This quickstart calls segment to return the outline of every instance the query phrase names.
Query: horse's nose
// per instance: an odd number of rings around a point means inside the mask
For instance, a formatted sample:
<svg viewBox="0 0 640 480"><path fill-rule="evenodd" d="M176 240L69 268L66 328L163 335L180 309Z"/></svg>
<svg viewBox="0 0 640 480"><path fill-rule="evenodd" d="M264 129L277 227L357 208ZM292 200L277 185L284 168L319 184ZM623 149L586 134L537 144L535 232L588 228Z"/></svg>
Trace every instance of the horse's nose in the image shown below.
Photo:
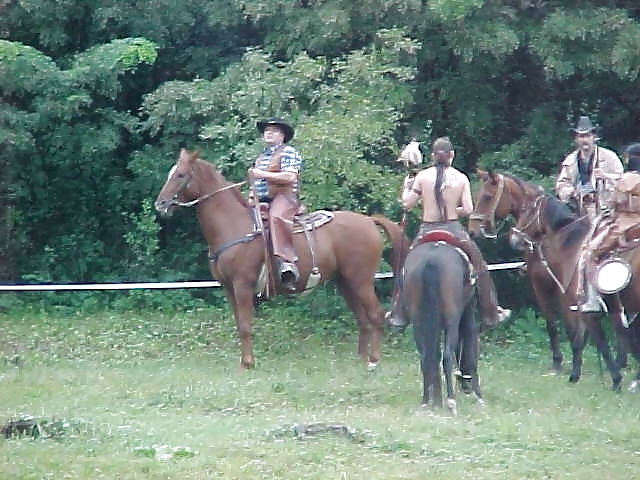
<svg viewBox="0 0 640 480"><path fill-rule="evenodd" d="M164 210L166 210L166 208L165 206L167 202L165 199L157 199L154 203L154 207L156 211L160 212Z"/></svg>
<svg viewBox="0 0 640 480"><path fill-rule="evenodd" d="M169 199L159 198L154 202L154 207L157 212L163 215L167 215L169 213L171 205L171 201Z"/></svg>

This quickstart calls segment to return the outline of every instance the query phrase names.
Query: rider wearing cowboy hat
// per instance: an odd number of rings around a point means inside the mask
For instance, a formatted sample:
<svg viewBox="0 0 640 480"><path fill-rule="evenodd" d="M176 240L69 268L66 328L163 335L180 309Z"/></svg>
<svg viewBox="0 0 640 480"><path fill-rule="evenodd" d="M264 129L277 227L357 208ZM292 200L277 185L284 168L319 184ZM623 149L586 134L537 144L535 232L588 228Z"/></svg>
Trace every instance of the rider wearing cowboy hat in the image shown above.
<svg viewBox="0 0 640 480"><path fill-rule="evenodd" d="M256 125L266 145L262 153L256 160L254 167L249 169L249 177L255 180L254 187L256 196L259 201L270 203L270 230L274 255L280 260L280 276L282 285L290 290L295 290L295 285L299 277L299 271L297 265L298 258L293 247L293 219L299 207L299 174L302 167L302 159L298 152L291 146L286 144L294 137L294 128L285 121L279 118L274 117L267 120L258 121Z"/></svg>
<svg viewBox="0 0 640 480"><path fill-rule="evenodd" d="M572 200L577 201L578 205L584 208L592 220L596 217L596 200L602 207L613 190L616 182L623 172L624 168L617 154L596 144L595 128L588 116L581 116L576 125L571 131L577 148L564 159L555 187L557 195L562 201L567 203ZM602 188L597 187L602 181Z"/></svg>
<svg viewBox="0 0 640 480"><path fill-rule="evenodd" d="M610 150L596 145L595 127L587 116L580 116L575 128L571 129L577 149L568 155L564 160L556 182L556 193L561 201L565 202L576 201L580 212L588 214L592 222L598 222L598 216L603 208L605 209L614 191L616 183L621 176L624 169L621 161L617 154ZM586 301L579 306L581 312L597 312L602 310L602 300L589 280L585 280L586 288Z"/></svg>

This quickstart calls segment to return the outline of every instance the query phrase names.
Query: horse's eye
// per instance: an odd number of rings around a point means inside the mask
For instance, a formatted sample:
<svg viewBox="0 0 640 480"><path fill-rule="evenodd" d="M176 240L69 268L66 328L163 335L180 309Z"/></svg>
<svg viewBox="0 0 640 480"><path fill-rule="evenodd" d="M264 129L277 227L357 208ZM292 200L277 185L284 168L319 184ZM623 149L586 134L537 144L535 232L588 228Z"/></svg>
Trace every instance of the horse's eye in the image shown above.
<svg viewBox="0 0 640 480"><path fill-rule="evenodd" d="M177 173L177 178L181 178L180 179L185 177L186 175L184 173L180 172Z"/></svg>

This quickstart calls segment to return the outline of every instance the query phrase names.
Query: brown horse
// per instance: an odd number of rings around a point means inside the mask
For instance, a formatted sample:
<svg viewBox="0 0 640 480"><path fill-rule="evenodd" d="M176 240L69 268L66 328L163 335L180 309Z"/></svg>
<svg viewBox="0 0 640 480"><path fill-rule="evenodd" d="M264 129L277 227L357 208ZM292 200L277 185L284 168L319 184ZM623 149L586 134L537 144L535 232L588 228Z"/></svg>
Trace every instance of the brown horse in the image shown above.
<svg viewBox="0 0 640 480"><path fill-rule="evenodd" d="M599 350L607 357L608 344L597 314L578 313L570 308L575 302L565 294L565 289L559 285L552 270L548 266L548 259L540 257L540 249L525 249L526 272L531 284L536 301L545 319L555 371L560 371L563 357L560 349L557 323L558 319L565 319L565 329L571 341L572 353L572 371L569 378L570 382L577 382L581 376L582 355L586 340L586 333L590 332ZM496 238L496 222L504 219L510 215L518 222L543 194L542 188L511 175L491 172L477 171L481 182L476 197L475 212L470 216L469 229L473 235L484 235L490 238ZM617 366L611 366L614 383L618 382ZM619 312L612 308L610 312L615 325ZM621 342L617 352L625 350ZM563 214L572 215L567 207Z"/></svg>
<svg viewBox="0 0 640 480"><path fill-rule="evenodd" d="M252 342L252 322L255 296L258 289L260 275L266 260L268 265L267 251L255 210L241 195L238 184L229 184L213 165L199 158L198 153L182 150L155 202L155 208L160 214L169 215L176 206L195 206L200 227L209 247L210 269L213 276L223 285L226 296L232 307L241 344L241 368L252 368L255 363ZM315 264L323 281L335 278L340 292L355 315L359 331L358 353L362 359L368 360L370 368L375 368L381 356L384 313L374 290L374 279L383 251L383 238L377 226L382 226L392 242L393 247L405 244L404 236L398 225L383 217L374 218L350 211L335 211L330 222L310 232L294 233L294 246L299 258L300 277L296 285L296 292L304 291ZM277 285L279 294L291 292Z"/></svg>

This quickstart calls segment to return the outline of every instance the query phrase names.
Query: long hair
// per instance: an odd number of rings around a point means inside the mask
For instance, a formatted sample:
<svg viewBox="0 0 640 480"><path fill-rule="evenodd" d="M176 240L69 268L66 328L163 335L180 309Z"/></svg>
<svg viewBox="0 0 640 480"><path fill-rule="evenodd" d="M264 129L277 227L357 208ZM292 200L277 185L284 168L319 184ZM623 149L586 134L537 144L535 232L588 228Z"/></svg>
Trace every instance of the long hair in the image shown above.
<svg viewBox="0 0 640 480"><path fill-rule="evenodd" d="M453 147L448 137L439 137L434 142L432 148L432 152L434 160L434 164L437 170L436 180L434 188L436 202L442 222L448 220L448 214L442 193L444 176L445 169L450 166L451 154Z"/></svg>

